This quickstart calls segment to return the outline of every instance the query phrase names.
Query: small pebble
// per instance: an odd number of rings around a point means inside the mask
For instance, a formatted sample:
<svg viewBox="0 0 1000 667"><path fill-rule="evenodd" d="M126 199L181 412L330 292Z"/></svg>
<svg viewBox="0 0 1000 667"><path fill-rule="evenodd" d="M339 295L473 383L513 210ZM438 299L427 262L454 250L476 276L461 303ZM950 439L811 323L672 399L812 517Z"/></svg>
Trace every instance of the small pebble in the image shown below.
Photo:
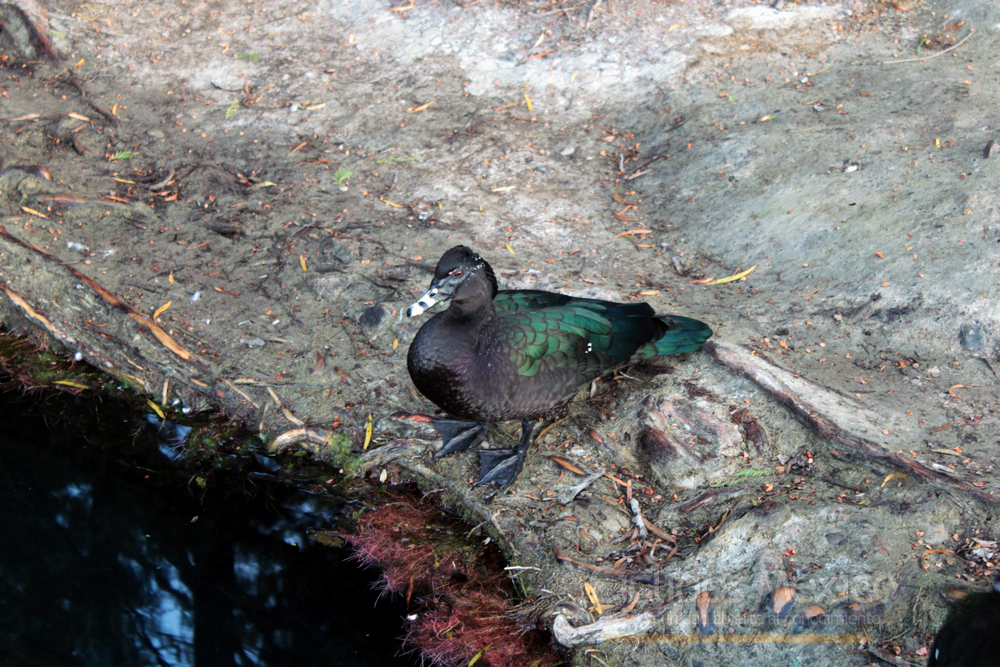
<svg viewBox="0 0 1000 667"><path fill-rule="evenodd" d="M841 170L844 173L849 173L857 171L861 168L861 164L859 162L848 160L844 160Z"/></svg>
<svg viewBox="0 0 1000 667"><path fill-rule="evenodd" d="M964 324L960 329L959 336L962 346L966 349L972 351L979 351L983 346L983 335L982 326L970 324Z"/></svg>

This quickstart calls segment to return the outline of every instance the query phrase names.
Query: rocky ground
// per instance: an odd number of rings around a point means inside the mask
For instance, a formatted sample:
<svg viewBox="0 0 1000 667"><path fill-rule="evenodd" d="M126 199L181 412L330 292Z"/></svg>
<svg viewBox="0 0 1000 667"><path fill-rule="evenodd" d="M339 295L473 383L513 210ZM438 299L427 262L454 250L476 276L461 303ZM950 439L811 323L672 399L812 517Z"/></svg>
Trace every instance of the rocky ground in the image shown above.
<svg viewBox="0 0 1000 667"><path fill-rule="evenodd" d="M961 580L978 581L997 563L995 549L1000 222L996 191L999 8L970 0L883 2L507 2L220 2L3 4L0 99L0 265L7 327L44 329L72 352L163 402L193 408L216 405L272 436L321 429L360 449L372 424L367 469L375 479L415 476L484 523L502 540L536 618L551 626L577 662L757 665L774 657L817 665L923 664L929 637L946 610L938 591ZM512 491L467 490L478 463L471 452L430 462L431 438L392 414L431 410L407 378L404 352L421 322L397 317L426 287L442 250L463 242L491 261L505 285L647 300L659 311L699 317L717 331L707 350L601 382L570 405L569 418L543 434ZM584 479L573 470L608 473L571 500L559 495ZM512 425L501 425L494 446L516 437Z"/></svg>

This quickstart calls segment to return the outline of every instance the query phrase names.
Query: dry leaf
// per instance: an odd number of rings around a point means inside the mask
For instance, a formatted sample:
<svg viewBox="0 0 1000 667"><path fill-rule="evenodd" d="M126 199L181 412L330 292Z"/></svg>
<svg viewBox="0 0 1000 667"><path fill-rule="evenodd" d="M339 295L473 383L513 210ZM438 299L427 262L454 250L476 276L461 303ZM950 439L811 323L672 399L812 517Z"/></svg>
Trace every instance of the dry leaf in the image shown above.
<svg viewBox="0 0 1000 667"><path fill-rule="evenodd" d="M585 582L584 585L585 592L588 598L595 608L599 615L603 613L603 610L595 589L589 582Z"/></svg>

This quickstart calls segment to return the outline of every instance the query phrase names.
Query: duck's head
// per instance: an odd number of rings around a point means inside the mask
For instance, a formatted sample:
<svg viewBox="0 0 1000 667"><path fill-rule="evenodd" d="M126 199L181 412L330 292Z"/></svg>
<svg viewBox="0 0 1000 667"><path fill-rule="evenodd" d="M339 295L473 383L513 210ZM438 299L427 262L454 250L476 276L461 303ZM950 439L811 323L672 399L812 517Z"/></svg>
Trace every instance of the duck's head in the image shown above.
<svg viewBox="0 0 1000 667"><path fill-rule="evenodd" d="M497 281L492 268L482 257L466 246L455 246L447 251L438 262L430 287L424 295L406 310L407 317L417 317L437 303L460 297L463 292L470 288L477 289L486 284L491 293L489 300L496 296L498 290Z"/></svg>

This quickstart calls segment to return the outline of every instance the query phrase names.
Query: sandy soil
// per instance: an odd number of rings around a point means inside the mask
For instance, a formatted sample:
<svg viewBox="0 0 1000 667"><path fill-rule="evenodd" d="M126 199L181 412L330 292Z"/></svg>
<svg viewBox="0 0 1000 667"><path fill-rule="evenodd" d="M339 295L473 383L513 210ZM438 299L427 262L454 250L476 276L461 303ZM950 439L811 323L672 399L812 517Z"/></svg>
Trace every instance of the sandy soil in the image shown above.
<svg viewBox="0 0 1000 667"><path fill-rule="evenodd" d="M697 594L710 593L717 632L805 632L815 604L833 620L821 633L869 633L867 639L809 644L602 643L596 655L617 665L668 659L681 664L755 665L775 655L822 665L865 664L874 654L897 665L919 663L945 607L935 591L957 579L977 579L995 563L997 420L1000 218L995 185L1000 157L990 154L1000 90L996 60L1000 8L971 0L837 3L551 2L242 2L21 3L26 14L4 4L0 93L3 321L10 328L41 327L82 357L162 401L194 408L217 405L273 436L306 424L362 440L371 414L374 444L395 446L391 477L415 473L434 488L447 481L472 515L488 521L516 564L542 568L521 575L547 624L570 617L558 603L586 607L585 580L612 611L640 593L628 632L697 633ZM789 372L782 391L703 352L596 387L535 448L629 480L647 518L671 535L614 542L632 529L623 486L605 478L564 509L545 497L571 474L533 454L512 493L465 489L478 463L471 453L429 463L425 442L391 413L429 411L407 378L404 352L421 322L399 320L398 314L424 290L440 253L459 242L479 250L509 285L647 300L658 309L710 321L721 344ZM681 407L702 451L686 462L651 451L642 434L678 425L657 401ZM729 415L745 407L769 437L763 445ZM556 550L577 562L630 572L624 579L556 560ZM774 596L794 588L793 611L774 613ZM668 592L641 579L643 571L669 578ZM673 603L645 620L635 615L665 599ZM52 44L30 38L25 15ZM755 266L744 279L709 284ZM671 559L650 546L678 546ZM712 491L697 509L682 504ZM939 476L920 477L907 461ZM495 444L515 435L507 424Z"/></svg>

